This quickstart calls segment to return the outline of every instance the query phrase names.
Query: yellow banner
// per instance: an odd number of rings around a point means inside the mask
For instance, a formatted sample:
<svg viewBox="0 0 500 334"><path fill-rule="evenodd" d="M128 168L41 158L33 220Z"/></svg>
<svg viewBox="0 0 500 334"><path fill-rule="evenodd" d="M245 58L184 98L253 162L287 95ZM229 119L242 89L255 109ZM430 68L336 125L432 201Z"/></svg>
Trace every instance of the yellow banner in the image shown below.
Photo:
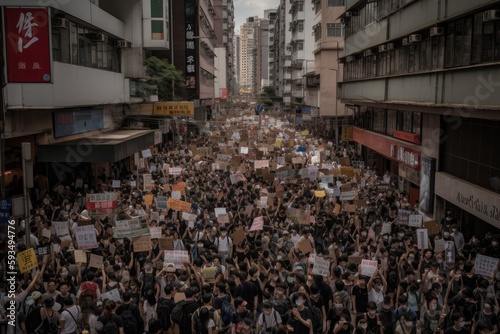
<svg viewBox="0 0 500 334"><path fill-rule="evenodd" d="M194 102L155 102L153 110L153 115L168 116L194 116Z"/></svg>
<svg viewBox="0 0 500 334"><path fill-rule="evenodd" d="M29 249L22 252L18 253L17 258L20 271L20 273L24 273L28 271L33 268L37 267L37 263L38 264L35 252L33 248L29 248Z"/></svg>
<svg viewBox="0 0 500 334"><path fill-rule="evenodd" d="M341 139L343 141L353 141L353 127L351 126L342 126Z"/></svg>
<svg viewBox="0 0 500 334"><path fill-rule="evenodd" d="M301 132L302 136L306 136L309 135L309 131L307 130L305 130Z"/></svg>

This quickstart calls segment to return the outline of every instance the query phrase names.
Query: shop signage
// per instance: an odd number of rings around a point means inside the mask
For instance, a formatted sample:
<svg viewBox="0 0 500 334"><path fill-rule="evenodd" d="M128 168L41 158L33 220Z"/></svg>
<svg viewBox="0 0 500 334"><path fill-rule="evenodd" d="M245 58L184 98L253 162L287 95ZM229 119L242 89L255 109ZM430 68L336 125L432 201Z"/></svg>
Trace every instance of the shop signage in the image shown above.
<svg viewBox="0 0 500 334"><path fill-rule="evenodd" d="M412 133L396 130L394 130L393 133L393 137L404 140L409 142L416 143L420 143L420 135Z"/></svg>
<svg viewBox="0 0 500 334"><path fill-rule="evenodd" d="M197 8L195 0L186 0L185 3L185 55L186 77L185 75L186 83L185 88L190 89L196 89L197 68L196 49L196 42L195 38L197 30L196 28L197 16Z"/></svg>
<svg viewBox="0 0 500 334"><path fill-rule="evenodd" d="M420 183L420 191L419 195L420 203L419 202L420 209L428 213L433 213L434 205L434 193L435 175L435 171L436 159L427 157L421 157Z"/></svg>
<svg viewBox="0 0 500 334"><path fill-rule="evenodd" d="M401 146L399 146L397 150L397 160L412 168L419 170L420 168L420 152L415 150L411 149Z"/></svg>
<svg viewBox="0 0 500 334"><path fill-rule="evenodd" d="M194 116L194 103L187 101L185 102L158 102L154 103L153 115L162 116Z"/></svg>
<svg viewBox="0 0 500 334"><path fill-rule="evenodd" d="M451 203L481 219L500 229L500 195L494 192L477 186L471 183L462 180L445 173L439 172L435 174L436 176L436 194Z"/></svg>
<svg viewBox="0 0 500 334"><path fill-rule="evenodd" d="M410 168L404 164L399 164L399 176L400 176L407 180L416 185L420 185L420 172L411 168Z"/></svg>

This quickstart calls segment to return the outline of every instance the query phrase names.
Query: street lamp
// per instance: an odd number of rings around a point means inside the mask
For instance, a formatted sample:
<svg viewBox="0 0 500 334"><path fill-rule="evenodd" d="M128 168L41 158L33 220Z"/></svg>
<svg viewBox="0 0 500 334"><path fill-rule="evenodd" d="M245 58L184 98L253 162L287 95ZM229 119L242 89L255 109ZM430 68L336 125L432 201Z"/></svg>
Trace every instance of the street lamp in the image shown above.
<svg viewBox="0 0 500 334"><path fill-rule="evenodd" d="M335 144L337 147L339 142L338 139L338 96L337 97L338 91L338 69L332 68L331 68L328 70L335 71L336 75L335 86Z"/></svg>

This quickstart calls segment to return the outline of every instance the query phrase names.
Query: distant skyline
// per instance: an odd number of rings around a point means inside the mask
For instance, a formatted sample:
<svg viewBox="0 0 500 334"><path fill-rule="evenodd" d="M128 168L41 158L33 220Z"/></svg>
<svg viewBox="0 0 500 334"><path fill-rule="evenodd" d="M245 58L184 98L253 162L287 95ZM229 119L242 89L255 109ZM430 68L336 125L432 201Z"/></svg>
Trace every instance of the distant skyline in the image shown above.
<svg viewBox="0 0 500 334"><path fill-rule="evenodd" d="M256 16L263 18L264 10L271 9L275 9L279 7L280 0L255 0L251 1L245 0L234 0L235 14L235 32L238 33L241 25L246 22L246 18Z"/></svg>

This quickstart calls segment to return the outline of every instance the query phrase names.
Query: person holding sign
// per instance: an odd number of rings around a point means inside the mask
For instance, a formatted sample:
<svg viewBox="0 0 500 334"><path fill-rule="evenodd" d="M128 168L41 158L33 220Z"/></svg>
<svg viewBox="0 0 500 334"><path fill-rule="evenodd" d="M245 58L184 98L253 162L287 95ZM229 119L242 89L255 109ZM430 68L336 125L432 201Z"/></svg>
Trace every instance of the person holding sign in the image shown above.
<svg viewBox="0 0 500 334"><path fill-rule="evenodd" d="M375 303L377 305L377 309L380 310L384 300L384 296L387 288L387 283L385 277L379 270L375 270L369 281L367 286L368 290L368 300Z"/></svg>

